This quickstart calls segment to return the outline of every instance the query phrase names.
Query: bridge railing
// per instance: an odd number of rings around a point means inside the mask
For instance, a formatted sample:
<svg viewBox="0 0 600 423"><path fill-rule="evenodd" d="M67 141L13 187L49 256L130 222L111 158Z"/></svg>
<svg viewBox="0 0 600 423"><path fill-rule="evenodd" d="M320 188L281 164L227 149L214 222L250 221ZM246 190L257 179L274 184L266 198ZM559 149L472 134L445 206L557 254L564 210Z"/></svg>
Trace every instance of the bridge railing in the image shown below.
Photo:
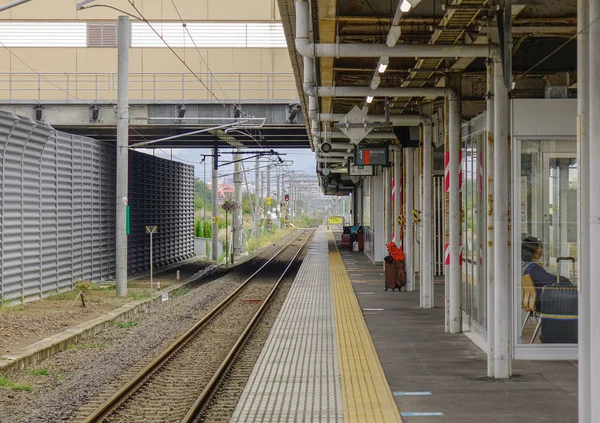
<svg viewBox="0 0 600 423"><path fill-rule="evenodd" d="M129 100L138 103L164 103L173 102L190 103L194 102L205 103L218 103L218 98L222 103L241 102L298 102L298 96L293 73L201 73L196 76L189 73L129 73ZM0 73L0 102L5 104L38 102L43 103L96 103L117 102L117 73Z"/></svg>

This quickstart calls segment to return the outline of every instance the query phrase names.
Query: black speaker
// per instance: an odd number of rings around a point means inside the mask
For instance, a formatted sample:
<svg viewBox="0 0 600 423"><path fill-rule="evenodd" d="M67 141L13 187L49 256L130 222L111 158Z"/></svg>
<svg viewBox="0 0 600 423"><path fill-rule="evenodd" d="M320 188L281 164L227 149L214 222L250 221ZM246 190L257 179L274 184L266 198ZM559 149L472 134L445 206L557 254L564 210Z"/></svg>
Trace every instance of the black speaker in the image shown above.
<svg viewBox="0 0 600 423"><path fill-rule="evenodd" d="M416 148L420 146L419 138L419 134L418 127L400 126L393 126L393 131L396 136L400 142L403 148Z"/></svg>

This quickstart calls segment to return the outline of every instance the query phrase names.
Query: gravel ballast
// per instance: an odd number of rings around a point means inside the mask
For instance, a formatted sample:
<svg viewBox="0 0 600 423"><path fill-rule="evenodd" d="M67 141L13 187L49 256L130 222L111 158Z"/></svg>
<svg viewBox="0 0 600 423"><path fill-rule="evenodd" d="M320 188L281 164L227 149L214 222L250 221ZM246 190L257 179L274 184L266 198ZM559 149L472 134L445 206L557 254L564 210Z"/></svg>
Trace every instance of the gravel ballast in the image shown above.
<svg viewBox="0 0 600 423"><path fill-rule="evenodd" d="M94 397L107 390L115 390L131 378L165 348L232 291L275 252L290 240L290 235L263 250L254 258L221 277L214 276L192 288L180 291L183 295L173 297L167 302L153 308L147 312L133 317L130 321L118 324L104 331L94 338L85 341L33 367L0 376L0 423L62 422L77 418L76 410L85 405L84 409L95 406Z"/></svg>

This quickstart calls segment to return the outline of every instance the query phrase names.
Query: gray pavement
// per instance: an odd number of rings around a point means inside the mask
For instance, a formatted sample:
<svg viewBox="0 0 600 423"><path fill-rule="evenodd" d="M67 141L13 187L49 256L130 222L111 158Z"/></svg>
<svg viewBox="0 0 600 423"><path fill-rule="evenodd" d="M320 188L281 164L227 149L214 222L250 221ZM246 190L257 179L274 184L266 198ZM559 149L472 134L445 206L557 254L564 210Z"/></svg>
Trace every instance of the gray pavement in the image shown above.
<svg viewBox="0 0 600 423"><path fill-rule="evenodd" d="M478 422L497 423L577 423L577 372L576 361L513 361L513 377L509 380L497 381L486 377L487 359L485 354L464 335L452 335L444 333L443 283L435 285L435 308L430 310L419 309L419 292L384 292L383 266L373 266L361 252L354 253L341 251L362 309L384 309L365 311L365 319L390 386L398 394L395 398L405 423ZM405 413L435 413L428 416L412 416Z"/></svg>

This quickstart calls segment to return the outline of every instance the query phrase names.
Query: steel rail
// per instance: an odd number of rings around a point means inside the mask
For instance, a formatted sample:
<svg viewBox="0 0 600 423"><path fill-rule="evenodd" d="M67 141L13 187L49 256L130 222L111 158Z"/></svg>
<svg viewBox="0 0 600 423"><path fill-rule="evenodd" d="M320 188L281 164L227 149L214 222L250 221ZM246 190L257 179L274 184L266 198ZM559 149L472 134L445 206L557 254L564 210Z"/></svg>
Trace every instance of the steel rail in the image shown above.
<svg viewBox="0 0 600 423"><path fill-rule="evenodd" d="M249 277L237 288L216 306L191 328L180 337L168 348L150 363L130 381L99 407L82 422L85 423L94 423L101 422L122 404L144 383L165 364L183 347L191 340L193 336L197 333L221 311L267 266L293 243L297 241L307 230L305 230L296 236L276 253ZM297 253L292 260L286 269L284 275L299 254ZM306 241L299 250L300 252L306 243ZM264 303L259 310L263 309Z"/></svg>
<svg viewBox="0 0 600 423"><path fill-rule="evenodd" d="M220 381L226 370L234 360L242 346L246 341L265 311L281 284L283 280L310 238L308 236L290 261L277 281L267 296L263 301L260 307L246 327L232 348L215 373L181 422L182 423L190 423L195 420L199 412L207 403L217 388ZM307 228L299 236L311 230Z"/></svg>

